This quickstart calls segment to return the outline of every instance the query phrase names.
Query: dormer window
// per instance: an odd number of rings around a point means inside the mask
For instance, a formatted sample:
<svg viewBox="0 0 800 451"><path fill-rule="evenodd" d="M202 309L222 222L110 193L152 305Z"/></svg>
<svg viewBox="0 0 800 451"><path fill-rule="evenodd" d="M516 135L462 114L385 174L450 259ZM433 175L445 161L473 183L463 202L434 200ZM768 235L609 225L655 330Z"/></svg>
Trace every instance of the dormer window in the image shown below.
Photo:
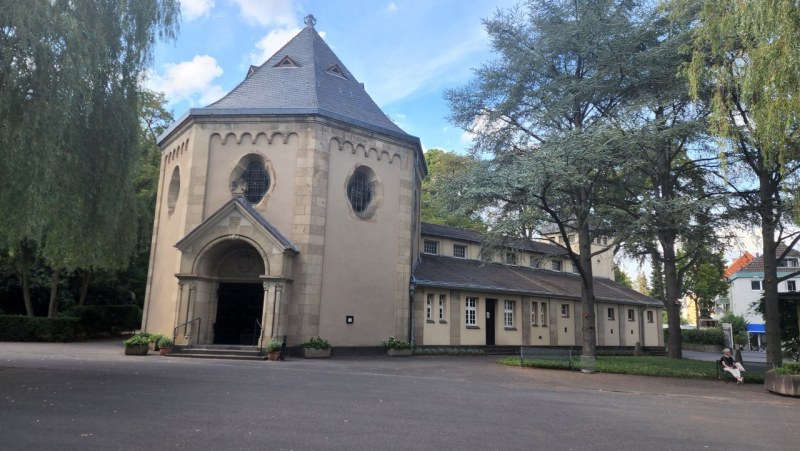
<svg viewBox="0 0 800 451"><path fill-rule="evenodd" d="M300 67L295 61L288 56L286 56L278 62L274 67L285 68L295 68Z"/></svg>
<svg viewBox="0 0 800 451"><path fill-rule="evenodd" d="M779 267L787 267L794 268L798 267L798 260L794 258L786 258L784 259L779 259L777 263L778 268Z"/></svg>
<svg viewBox="0 0 800 451"><path fill-rule="evenodd" d="M347 78L343 71L338 64L334 64L326 69L326 72L330 74L335 75L342 78L347 79Z"/></svg>

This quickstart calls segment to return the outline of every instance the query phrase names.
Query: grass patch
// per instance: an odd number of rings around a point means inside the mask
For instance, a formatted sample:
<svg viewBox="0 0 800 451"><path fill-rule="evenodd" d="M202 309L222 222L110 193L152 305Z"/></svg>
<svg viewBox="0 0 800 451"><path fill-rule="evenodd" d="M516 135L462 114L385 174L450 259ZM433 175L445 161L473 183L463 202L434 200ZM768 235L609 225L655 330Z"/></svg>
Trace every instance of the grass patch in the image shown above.
<svg viewBox="0 0 800 451"><path fill-rule="evenodd" d="M628 374L632 375L717 380L716 362L712 361L705 361L686 359L670 359L666 357L644 356L639 357L627 356L601 356L596 358L596 364L595 371L604 373ZM563 361L550 361L542 359L523 359L523 367L558 369L569 369L569 362ZM744 364L747 370L744 374L745 382L750 383L763 383L765 369L754 364ZM513 366L520 366L520 357L507 357L499 360L498 364ZM580 369L580 358L575 358L572 362L573 368Z"/></svg>

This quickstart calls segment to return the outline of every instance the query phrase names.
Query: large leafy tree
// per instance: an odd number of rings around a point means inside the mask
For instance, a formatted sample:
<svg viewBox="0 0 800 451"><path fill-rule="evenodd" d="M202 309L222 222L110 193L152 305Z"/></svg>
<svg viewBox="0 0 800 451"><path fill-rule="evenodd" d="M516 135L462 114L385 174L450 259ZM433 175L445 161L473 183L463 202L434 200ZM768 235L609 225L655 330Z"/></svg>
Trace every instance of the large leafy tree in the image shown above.
<svg viewBox="0 0 800 451"><path fill-rule="evenodd" d="M457 202L470 205L478 201L494 208L491 212L492 230L523 235L555 231L541 227L544 222L555 228L582 279L582 355L595 356L596 334L591 244L595 237L609 232L603 221L609 182L616 177L620 134L615 122L628 96L632 95L630 70L640 47L637 2L609 0L526 1L521 7L498 11L494 18L483 21L499 58L475 70L475 80L465 87L447 92L453 123L476 134L474 153L489 156L465 174Z"/></svg>
<svg viewBox="0 0 800 451"><path fill-rule="evenodd" d="M453 214L447 206L449 194L446 189L448 182L475 162L474 158L468 155L461 155L436 148L431 148L425 154L425 158L428 169L427 177L422 181L421 218L423 222L471 229L484 232L485 227L481 218L478 205L472 206L471 212L469 207L462 209L462 214Z"/></svg>
<svg viewBox="0 0 800 451"><path fill-rule="evenodd" d="M692 62L687 68L693 92L697 94L705 82L713 85L711 130L720 138L720 148L726 159L727 170L721 177L735 196L734 208L742 212L744 221L760 224L764 266L763 283L768 365L782 365L778 283L794 274L778 277L779 244L786 243L790 249L800 237L785 230L791 221L797 175L800 165L800 58L796 43L800 41L800 14L795 0L768 0L756 2L745 0L712 0L701 2L686 0L674 0L670 4L676 16L688 15L696 19Z"/></svg>
<svg viewBox="0 0 800 451"><path fill-rule="evenodd" d="M729 286L723 276L725 265L723 254L701 249L696 254L698 258L694 260L693 265L689 267L683 284L683 290L685 294L693 297L695 310L696 326L700 328L700 318L710 318L718 297L728 292Z"/></svg>
<svg viewBox="0 0 800 451"><path fill-rule="evenodd" d="M53 287L48 315L55 314L55 292L61 272L82 268L120 268L126 265L136 239L135 200L132 177L139 148L139 121L140 77L151 60L153 46L157 38L174 38L180 7L176 0L145 0L133 2L109 0L32 0L28 2L0 2L0 188L0 242L15 260L22 286L26 287L27 271L34 256L39 255L52 270Z"/></svg>

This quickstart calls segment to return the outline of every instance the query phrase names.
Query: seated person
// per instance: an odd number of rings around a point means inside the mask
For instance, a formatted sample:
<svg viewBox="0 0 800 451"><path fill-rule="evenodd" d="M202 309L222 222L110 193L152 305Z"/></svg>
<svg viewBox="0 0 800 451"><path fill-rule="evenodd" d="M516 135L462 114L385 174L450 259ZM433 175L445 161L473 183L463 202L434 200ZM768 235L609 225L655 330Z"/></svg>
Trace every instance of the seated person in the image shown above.
<svg viewBox="0 0 800 451"><path fill-rule="evenodd" d="M734 377L737 380L737 384L743 383L743 378L740 373L745 371L740 362L735 362L731 354L731 350L728 348L723 349L723 354L720 360L721 365L724 371L730 372Z"/></svg>

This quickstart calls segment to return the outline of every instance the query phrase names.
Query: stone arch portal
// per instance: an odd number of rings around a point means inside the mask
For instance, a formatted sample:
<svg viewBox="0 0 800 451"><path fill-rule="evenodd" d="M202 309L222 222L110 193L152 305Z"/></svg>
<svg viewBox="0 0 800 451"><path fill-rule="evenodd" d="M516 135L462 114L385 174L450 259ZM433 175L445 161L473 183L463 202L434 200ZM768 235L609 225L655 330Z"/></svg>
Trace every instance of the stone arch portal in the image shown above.
<svg viewBox="0 0 800 451"><path fill-rule="evenodd" d="M269 272L268 262L253 242L242 237L230 236L211 242L198 256L192 276L179 276L182 291L178 324L185 324L178 332L182 332L186 344L254 345L260 347L267 308L267 296L268 286L263 280Z"/></svg>

